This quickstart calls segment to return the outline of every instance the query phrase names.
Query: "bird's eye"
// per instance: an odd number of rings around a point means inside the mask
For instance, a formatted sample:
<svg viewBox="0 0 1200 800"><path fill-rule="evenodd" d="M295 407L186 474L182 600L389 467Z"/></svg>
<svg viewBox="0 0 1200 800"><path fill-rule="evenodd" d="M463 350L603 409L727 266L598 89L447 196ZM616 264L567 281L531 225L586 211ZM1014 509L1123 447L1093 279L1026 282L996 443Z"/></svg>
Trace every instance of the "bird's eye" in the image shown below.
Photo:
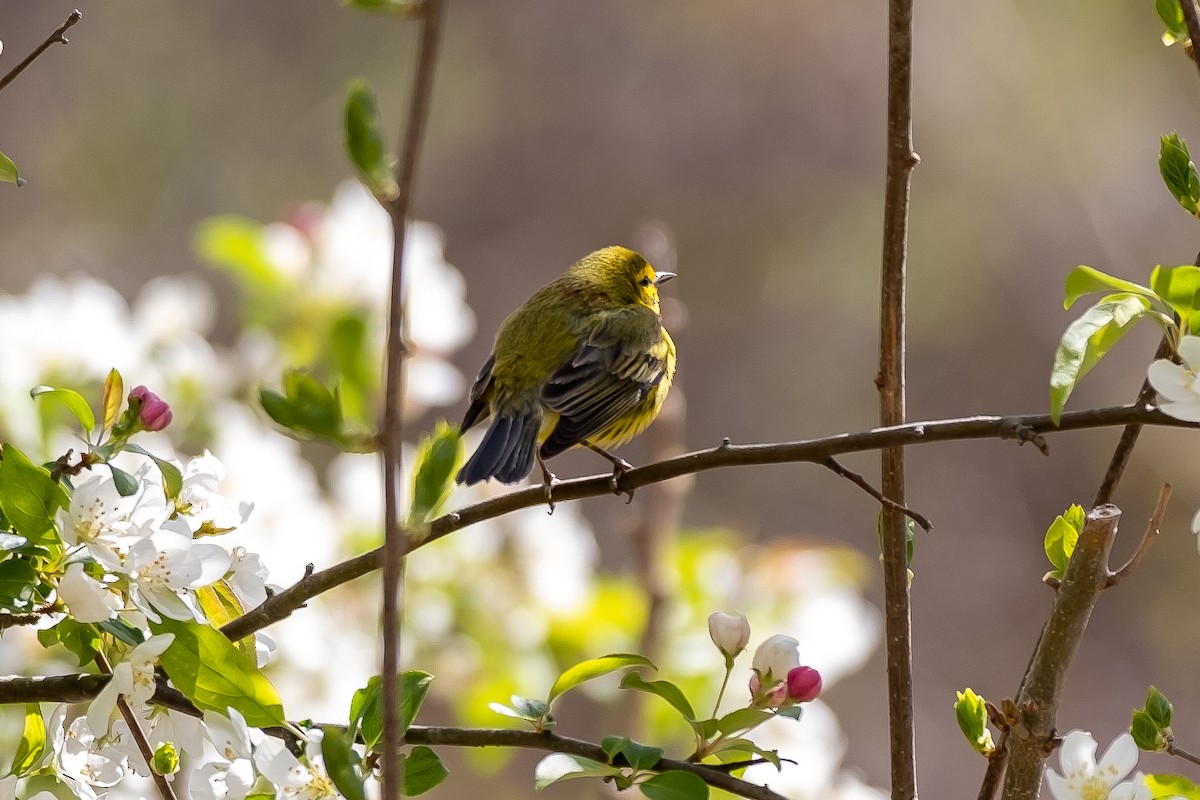
<svg viewBox="0 0 1200 800"><path fill-rule="evenodd" d="M649 287L653 282L649 276L641 278L640 285Z"/></svg>

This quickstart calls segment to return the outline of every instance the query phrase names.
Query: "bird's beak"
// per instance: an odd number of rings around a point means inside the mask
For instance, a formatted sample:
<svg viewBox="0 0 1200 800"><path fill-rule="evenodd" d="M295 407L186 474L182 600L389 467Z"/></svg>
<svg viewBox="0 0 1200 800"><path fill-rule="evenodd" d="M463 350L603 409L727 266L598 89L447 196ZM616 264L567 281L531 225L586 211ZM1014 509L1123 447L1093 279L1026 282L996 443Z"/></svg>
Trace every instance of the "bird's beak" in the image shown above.
<svg viewBox="0 0 1200 800"><path fill-rule="evenodd" d="M663 271L656 274L655 285L658 286L678 276L676 273Z"/></svg>

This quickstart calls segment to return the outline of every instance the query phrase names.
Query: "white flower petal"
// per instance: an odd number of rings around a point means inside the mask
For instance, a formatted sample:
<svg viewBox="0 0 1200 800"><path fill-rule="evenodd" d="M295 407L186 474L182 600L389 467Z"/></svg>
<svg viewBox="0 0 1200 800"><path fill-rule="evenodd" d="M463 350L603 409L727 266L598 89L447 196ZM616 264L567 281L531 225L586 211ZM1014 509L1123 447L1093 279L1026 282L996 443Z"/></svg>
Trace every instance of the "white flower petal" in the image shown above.
<svg viewBox="0 0 1200 800"><path fill-rule="evenodd" d="M1080 800L1080 792L1081 786L1077 783L1067 779L1052 770L1048 770L1044 773L1051 796L1057 800Z"/></svg>
<svg viewBox="0 0 1200 800"><path fill-rule="evenodd" d="M1200 397L1194 397L1190 399L1182 402L1173 402L1159 403L1159 410L1168 415L1177 419L1193 422L1200 422Z"/></svg>
<svg viewBox="0 0 1200 800"><path fill-rule="evenodd" d="M1098 745L1090 733L1078 729L1070 731L1065 737L1060 750L1059 760L1061 768L1065 777L1070 778L1079 776L1088 777L1095 773L1096 767L1095 753Z"/></svg>
<svg viewBox="0 0 1200 800"><path fill-rule="evenodd" d="M1102 756L1098 769L1100 773L1104 774L1110 784L1116 784L1127 776L1137 764L1139 752L1131 734L1125 731L1115 739Z"/></svg>
<svg viewBox="0 0 1200 800"><path fill-rule="evenodd" d="M1148 368L1147 377L1150 383L1159 394L1170 401L1181 402L1198 397L1194 390L1195 375L1183 367L1166 359L1160 359L1153 362Z"/></svg>
<svg viewBox="0 0 1200 800"><path fill-rule="evenodd" d="M1200 370L1200 336L1186 335L1181 340L1177 348L1177 351L1183 361L1191 368L1194 373Z"/></svg>
<svg viewBox="0 0 1200 800"><path fill-rule="evenodd" d="M127 662L122 662L115 667L111 678L92 701L89 707L86 720L92 735L98 738L108 735L112 714L116 707L119 695L129 693L133 687L133 667Z"/></svg>

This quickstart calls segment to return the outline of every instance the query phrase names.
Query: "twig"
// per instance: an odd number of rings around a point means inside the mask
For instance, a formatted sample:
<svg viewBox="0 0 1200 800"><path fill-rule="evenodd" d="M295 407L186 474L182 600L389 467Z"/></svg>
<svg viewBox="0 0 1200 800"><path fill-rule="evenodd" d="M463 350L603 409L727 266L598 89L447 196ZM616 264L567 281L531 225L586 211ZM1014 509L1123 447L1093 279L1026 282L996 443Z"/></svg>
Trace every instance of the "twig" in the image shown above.
<svg viewBox="0 0 1200 800"><path fill-rule="evenodd" d="M887 497L879 490L870 484L862 475L847 468L834 458L831 457L818 462L840 476L847 479L865 491L884 506L899 512L910 518L927 532L931 531L933 526L930 520L924 515L910 508Z"/></svg>
<svg viewBox="0 0 1200 800"><path fill-rule="evenodd" d="M470 729L410 726L405 738L408 744L416 744L449 746L526 748L580 756L602 763L608 763L608 757L601 747L593 743L561 736L552 733L509 729ZM686 761L663 758L650 768L655 771L679 770L697 775L709 785L754 800L787 800L783 796L766 787L744 781L715 768Z"/></svg>
<svg viewBox="0 0 1200 800"><path fill-rule="evenodd" d="M394 236L386 357L385 404L380 439L382 445L384 478L385 532L381 622L383 634L382 676L383 707L382 770L382 797L389 800L403 795L403 764L398 757L401 741L399 680L401 601L405 554L409 548L400 521L399 499L402 465L404 369L407 350L404 340L403 269L407 224L412 205L413 189L419 154L429 113L443 6L442 0L425 0L421 5L421 37L397 177L398 193L394 201L386 204L391 220Z"/></svg>
<svg viewBox="0 0 1200 800"><path fill-rule="evenodd" d="M1004 800L1032 800L1037 797L1045 761L1054 739L1056 715L1066 677L1098 596L1109 578L1107 559L1119 525L1120 509L1106 504L1090 511L1071 558L1017 699L1017 717L1006 738L1009 761L1005 776Z"/></svg>
<svg viewBox="0 0 1200 800"><path fill-rule="evenodd" d="M919 160L912 142L912 114L913 0L889 0L887 136L887 158L881 270L880 367L876 381L880 394L881 422L885 425L899 425L905 421L905 306L910 179ZM916 797L915 734L913 700L911 626L906 529L901 511L886 506L883 513L883 559L891 766L891 799L908 800ZM902 506L904 502L904 472L903 449L891 446L882 451L882 494Z"/></svg>
<svg viewBox="0 0 1200 800"><path fill-rule="evenodd" d="M1011 439L1014 424L1038 434L1123 425L1133 422L1154 425L1194 428L1198 425L1173 418L1145 405L1129 405L1064 413L1057 427L1047 414L1016 417L985 416L920 422L810 440L749 445L724 444L638 467L624 474L619 482L623 491L706 470L725 467L818 461L842 454L877 450L890 446L908 446L973 439ZM221 628L230 639L237 640L285 618L310 599L330 589L381 568L382 552L379 548L309 575ZM408 542L409 552L466 527L518 510L543 504L546 498L541 486L521 489L450 512L431 522L429 536L420 542ZM563 481L555 486L555 500L563 502L612 494L611 474L607 474Z"/></svg>
<svg viewBox="0 0 1200 800"><path fill-rule="evenodd" d="M1195 0L1179 0L1186 27L1188 31L1189 39L1184 48L1185 52L1200 71L1200 55L1195 48L1200 45L1200 21Z"/></svg>
<svg viewBox="0 0 1200 800"><path fill-rule="evenodd" d="M1104 588L1110 588L1116 586L1130 574L1141 562L1158 536L1172 491L1170 483L1164 483L1159 496L1155 509L1148 522L1138 546L1135 552L1123 566L1109 576Z"/></svg>
<svg viewBox="0 0 1200 800"><path fill-rule="evenodd" d="M67 44L68 40L64 35L67 30L81 20L82 16L81 12L76 9L68 17L65 22L28 56L0 79L0 92L5 88L35 60L55 43Z"/></svg>
<svg viewBox="0 0 1200 800"><path fill-rule="evenodd" d="M154 750L147 739L141 727L140 722L124 695L118 695L117 705L128 727L136 745L144 759L148 770L163 800L178 800L167 777L156 772L153 767ZM112 668L104 654L97 651L94 659L97 666L102 673L107 676L112 676Z"/></svg>
<svg viewBox="0 0 1200 800"><path fill-rule="evenodd" d="M1165 752L1170 755L1178 757L1195 765L1200 766L1200 757L1175 745L1173 740L1168 740Z"/></svg>

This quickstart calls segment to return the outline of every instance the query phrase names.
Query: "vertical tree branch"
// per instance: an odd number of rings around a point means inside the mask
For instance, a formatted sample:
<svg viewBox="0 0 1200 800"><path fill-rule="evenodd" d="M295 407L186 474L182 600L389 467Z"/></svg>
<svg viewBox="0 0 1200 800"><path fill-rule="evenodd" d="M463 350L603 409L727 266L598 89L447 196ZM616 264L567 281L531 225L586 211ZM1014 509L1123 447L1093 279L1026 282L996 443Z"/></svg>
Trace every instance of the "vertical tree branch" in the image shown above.
<svg viewBox="0 0 1200 800"><path fill-rule="evenodd" d="M1105 504L1090 511L1067 568L1017 700L1017 720L1011 727L1006 738L1009 760L1004 783L1004 800L1032 800L1038 796L1045 760L1054 747L1056 715L1067 674L1098 596L1109 581L1108 558L1120 518L1120 509Z"/></svg>
<svg viewBox="0 0 1200 800"><path fill-rule="evenodd" d="M178 800L171 784L166 777L155 772L153 768L154 750L141 727L139 719L123 695L118 695L117 706L130 731L135 743L145 762L149 772L162 800ZM106 676L112 676L112 667L105 655L97 650L94 660L101 673Z"/></svg>
<svg viewBox="0 0 1200 800"><path fill-rule="evenodd" d="M403 300L403 267L407 222L412 205L412 194L419 153L429 112L443 5L442 0L424 0L421 7L422 26L420 44L400 159L397 169L398 195L387 207L394 232L394 240L387 337L384 411L380 434L384 477L385 533L382 585L382 691L383 695L382 798L392 800L402 797L404 780L399 755L403 734L400 728L400 650L401 592L407 543L400 522L399 498L402 467L400 454L403 435L404 364L407 353Z"/></svg>
<svg viewBox="0 0 1200 800"><path fill-rule="evenodd" d="M1200 53L1195 49L1200 42L1200 16L1197 9L1196 0L1180 0L1181 8L1190 41L1185 43L1184 50L1195 66L1200 70Z"/></svg>
<svg viewBox="0 0 1200 800"><path fill-rule="evenodd" d="M880 393L882 426L901 424L905 421L905 297L909 201L911 174L919 160L913 149L911 96L913 0L889 0L887 162L881 275L880 366L876 381ZM916 797L915 748L912 673L911 624L905 516L894 508L882 509L887 665L888 672L892 800L911 800ZM882 492L893 502L904 504L903 449L890 447L882 452Z"/></svg>

